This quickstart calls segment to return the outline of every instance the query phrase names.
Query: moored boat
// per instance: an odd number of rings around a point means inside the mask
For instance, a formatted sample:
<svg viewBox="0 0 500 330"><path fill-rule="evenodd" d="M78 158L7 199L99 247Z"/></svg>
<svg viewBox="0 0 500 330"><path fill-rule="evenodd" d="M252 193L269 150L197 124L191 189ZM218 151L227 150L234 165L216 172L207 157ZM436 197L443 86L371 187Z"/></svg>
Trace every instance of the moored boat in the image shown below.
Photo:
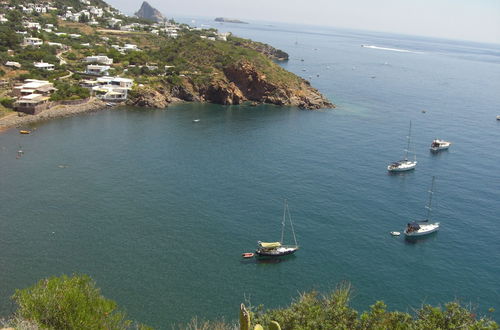
<svg viewBox="0 0 500 330"><path fill-rule="evenodd" d="M449 148L451 144L451 142L439 139L436 139L432 141L431 145L430 150L434 152L442 150L445 150Z"/></svg>
<svg viewBox="0 0 500 330"><path fill-rule="evenodd" d="M400 172L412 170L416 167L417 163L416 159L416 155L414 152L414 160L409 160L408 157L410 147L411 133L411 122L410 120L410 124L409 133L407 139L407 147L405 150L404 158L405 159L394 162L387 166L387 170L390 172Z"/></svg>
<svg viewBox="0 0 500 330"><path fill-rule="evenodd" d="M29 134L32 132L28 130L20 130L19 133L22 134Z"/></svg>
<svg viewBox="0 0 500 330"><path fill-rule="evenodd" d="M294 231L293 225L290 213L288 208L288 204L286 200L284 202L284 209L282 223L282 227L281 240L278 242L264 242L258 241L258 247L255 252L257 256L262 257L279 257L294 254L299 248ZM284 245L283 243L286 221L288 218L293 236L294 241L295 245Z"/></svg>
<svg viewBox="0 0 500 330"><path fill-rule="evenodd" d="M433 191L434 187L435 177L433 176L430 190L429 191L429 200L427 206L426 205L427 210L427 214L426 219L419 221L413 221L407 224L407 226L404 231L404 233L407 238L424 236L438 231L440 227L440 222L433 223L429 223L431 218L432 202Z"/></svg>

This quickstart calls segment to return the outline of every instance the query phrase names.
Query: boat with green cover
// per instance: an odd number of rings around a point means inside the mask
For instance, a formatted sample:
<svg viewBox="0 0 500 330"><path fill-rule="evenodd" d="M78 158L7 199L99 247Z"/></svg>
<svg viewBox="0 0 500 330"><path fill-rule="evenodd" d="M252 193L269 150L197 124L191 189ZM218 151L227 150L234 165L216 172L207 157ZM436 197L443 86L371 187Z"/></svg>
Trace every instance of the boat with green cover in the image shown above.
<svg viewBox="0 0 500 330"><path fill-rule="evenodd" d="M288 207L287 201L285 199L284 204L284 209L282 223L282 227L281 240L278 242L266 242L258 241L258 247L255 252L257 256L262 257L279 257L289 255L295 253L299 248L296 238L291 217ZM288 218L288 222L289 221L295 245L284 245L283 242L286 223Z"/></svg>

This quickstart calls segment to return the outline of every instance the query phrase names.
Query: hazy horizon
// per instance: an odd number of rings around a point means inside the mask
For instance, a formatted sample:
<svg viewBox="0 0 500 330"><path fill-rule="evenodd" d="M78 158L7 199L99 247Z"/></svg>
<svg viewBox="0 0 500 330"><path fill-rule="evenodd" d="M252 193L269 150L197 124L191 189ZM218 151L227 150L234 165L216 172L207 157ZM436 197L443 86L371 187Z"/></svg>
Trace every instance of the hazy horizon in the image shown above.
<svg viewBox="0 0 500 330"><path fill-rule="evenodd" d="M154 0L148 0L149 4L159 10L168 18L197 16L202 17L228 17L237 19L301 24L353 29L432 37L448 39L500 44L500 1L492 0L479 0L474 2L463 0L422 0L418 2L407 0L382 0L375 2L368 0L359 0L331 2L327 0L311 0L307 4L294 0L276 0L270 3L263 0L255 0L251 3L241 3L228 0L216 0L210 1L190 0L182 2ZM140 8L143 0L131 1L108 0L108 3L130 16Z"/></svg>

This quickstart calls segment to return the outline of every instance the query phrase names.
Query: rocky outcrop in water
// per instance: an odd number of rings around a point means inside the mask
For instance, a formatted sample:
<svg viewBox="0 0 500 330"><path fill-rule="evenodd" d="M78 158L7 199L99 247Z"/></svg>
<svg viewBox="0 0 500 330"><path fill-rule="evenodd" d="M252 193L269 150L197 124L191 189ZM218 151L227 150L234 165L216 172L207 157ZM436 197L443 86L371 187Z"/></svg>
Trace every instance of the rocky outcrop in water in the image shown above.
<svg viewBox="0 0 500 330"><path fill-rule="evenodd" d="M140 9L134 14L136 17L145 19L157 22L161 22L165 20L165 18L161 13L161 12L151 6L148 2L144 1L142 4Z"/></svg>

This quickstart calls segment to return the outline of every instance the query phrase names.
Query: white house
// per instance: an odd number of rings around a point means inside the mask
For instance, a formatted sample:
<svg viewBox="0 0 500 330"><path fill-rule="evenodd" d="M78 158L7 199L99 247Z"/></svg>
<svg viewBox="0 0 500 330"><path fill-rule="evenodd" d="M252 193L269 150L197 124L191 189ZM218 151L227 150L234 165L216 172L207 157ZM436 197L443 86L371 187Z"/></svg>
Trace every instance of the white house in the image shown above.
<svg viewBox="0 0 500 330"><path fill-rule="evenodd" d="M63 48L66 46L60 43L54 42L48 42L46 43L50 46L54 46L59 48Z"/></svg>
<svg viewBox="0 0 500 330"><path fill-rule="evenodd" d="M98 63L102 64L109 65L113 64L113 59L103 55L99 55L97 56L88 56L84 58L84 61L88 63Z"/></svg>
<svg viewBox="0 0 500 330"><path fill-rule="evenodd" d="M7 61L5 64L5 66L19 68L21 68L21 64L17 62L11 61Z"/></svg>
<svg viewBox="0 0 500 330"><path fill-rule="evenodd" d="M41 39L32 37L26 37L25 39L24 37L23 45L26 46L36 46L34 47L40 46L44 43L43 42Z"/></svg>
<svg viewBox="0 0 500 330"><path fill-rule="evenodd" d="M23 26L26 28L31 29L37 29L37 30L41 29L41 27L40 23L36 22L23 22Z"/></svg>
<svg viewBox="0 0 500 330"><path fill-rule="evenodd" d="M34 94L34 93L39 94L48 95L56 90L53 85L53 84L48 81L39 80L33 79L26 79L22 85L17 86L13 88L12 92L14 96L20 96Z"/></svg>
<svg viewBox="0 0 500 330"><path fill-rule="evenodd" d="M35 69L36 68L41 69L41 70L52 71L54 70L55 66L54 64L46 63L42 62L34 62Z"/></svg>
<svg viewBox="0 0 500 330"><path fill-rule="evenodd" d="M128 91L132 88L134 82L133 79L117 77L98 77L97 80L97 86L92 87L92 91L96 94L97 97L102 99L106 101L122 101L126 100L128 95ZM86 81L87 87L96 84L92 82Z"/></svg>
<svg viewBox="0 0 500 330"><path fill-rule="evenodd" d="M47 12L47 8L44 6L35 6L34 9L37 13L45 13Z"/></svg>
<svg viewBox="0 0 500 330"><path fill-rule="evenodd" d="M106 65L87 65L86 72L85 71L86 74L95 75L109 75L109 72L110 66Z"/></svg>

